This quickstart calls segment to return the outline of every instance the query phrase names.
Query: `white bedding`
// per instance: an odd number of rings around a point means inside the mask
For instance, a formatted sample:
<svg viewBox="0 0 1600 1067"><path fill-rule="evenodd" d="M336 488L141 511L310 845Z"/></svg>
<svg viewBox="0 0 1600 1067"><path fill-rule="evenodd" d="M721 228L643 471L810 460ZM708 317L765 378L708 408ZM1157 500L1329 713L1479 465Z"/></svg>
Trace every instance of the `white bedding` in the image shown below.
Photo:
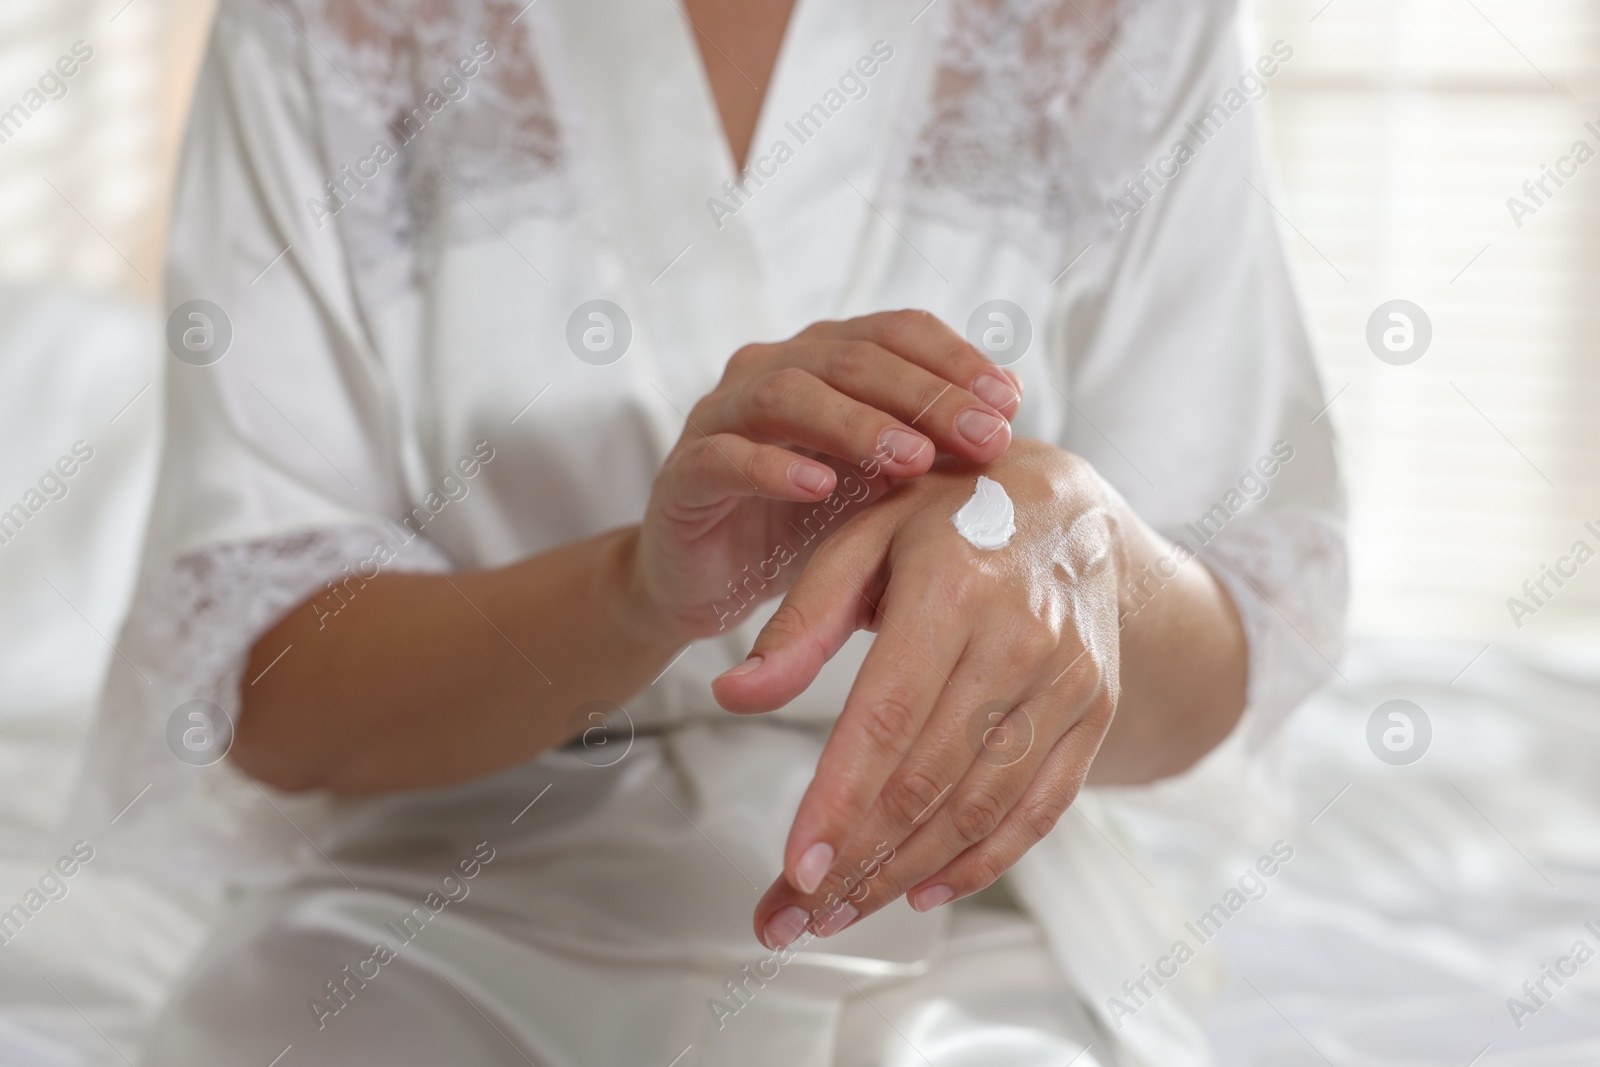
<svg viewBox="0 0 1600 1067"><path fill-rule="evenodd" d="M66 482L66 494L44 504L0 548L0 718L0 911L16 905L71 843L55 833L75 779L92 706L126 604L153 477L159 395L159 325L150 311L129 303L63 291L0 288L0 510L25 500L43 473L80 440L94 453ZM45 905L0 950L0 1065L26 1067L125 1063L174 970L197 940L206 907L203 897L109 876L91 862L65 881L66 895Z"/></svg>
<svg viewBox="0 0 1600 1067"><path fill-rule="evenodd" d="M1480 649L1469 645L1364 645L1341 669L1350 681L1317 698L1292 721L1287 752L1297 809L1298 854L1268 894L1227 927L1217 942L1230 963L1231 983L1210 1024L1226 1064L1242 1067L1337 1064L1341 1067L1463 1067L1481 1054L1476 1067L1589 1067L1600 1062L1600 955L1534 1002L1521 987L1581 941L1600 954L1600 647L1590 643L1530 660L1487 651L1451 686L1450 681ZM1426 756L1410 766L1390 766L1374 757L1365 744L1365 720L1380 703L1396 697L1413 700L1429 714L1435 734ZM1506 1002L1514 995L1537 1011L1514 1018Z"/></svg>
<svg viewBox="0 0 1600 1067"><path fill-rule="evenodd" d="M1600 657L1594 644L1536 662L1469 645L1362 643L1340 669L1348 680L1313 699L1286 728L1283 756L1298 814L1284 834L1296 856L1215 939L1232 978L1209 1023L1229 1067L1402 1067L1495 1067L1600 1064L1600 958L1591 961L1518 1029L1505 1001L1580 938L1599 950L1600 884ZM0 498L7 507L76 439L91 442L96 456L0 553L0 728L0 910L18 901L70 844L53 833L77 768L90 710L125 603L151 478L158 396L159 339L158 322L136 307L62 294L0 291ZM0 951L0 1065L122 1064L136 1060L140 1039L165 987L200 941L212 896L110 875L91 862ZM1196 828L1149 818L1132 827L1159 856L1154 873L1177 886L1198 915L1255 856L1222 849ZM1417 764L1397 767L1380 762L1365 745L1365 722L1375 706L1397 696L1418 702L1434 724L1431 749Z"/></svg>

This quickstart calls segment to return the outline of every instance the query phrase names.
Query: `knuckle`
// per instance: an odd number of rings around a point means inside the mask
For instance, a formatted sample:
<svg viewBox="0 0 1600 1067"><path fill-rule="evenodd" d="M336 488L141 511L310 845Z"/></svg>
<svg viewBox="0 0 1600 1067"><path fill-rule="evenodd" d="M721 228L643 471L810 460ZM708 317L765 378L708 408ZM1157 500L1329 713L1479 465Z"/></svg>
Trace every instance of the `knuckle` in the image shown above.
<svg viewBox="0 0 1600 1067"><path fill-rule="evenodd" d="M987 838L994 833L1004 815L1003 805L993 793L987 790L978 790L962 797L952 806L951 825L958 837L964 844L971 845Z"/></svg>
<svg viewBox="0 0 1600 1067"><path fill-rule="evenodd" d="M1025 804L1018 813L1019 822L1027 835L1030 844L1041 840L1053 830L1066 807L1058 807L1052 802L1033 802Z"/></svg>
<svg viewBox="0 0 1600 1067"><path fill-rule="evenodd" d="M1080 648L1074 652L1070 648L1063 651L1072 653L1072 661L1066 666L1058 684L1082 694L1097 693L1103 692L1101 666L1088 650Z"/></svg>
<svg viewBox="0 0 1600 1067"><path fill-rule="evenodd" d="M768 473L773 463L773 458L764 448L758 447L747 449L737 464L744 481L756 486L763 486L773 479L768 478Z"/></svg>
<svg viewBox="0 0 1600 1067"><path fill-rule="evenodd" d="M729 469L729 462L726 457L725 446L718 440L719 434L703 438L694 446L690 459L692 473L701 478L713 477L727 473Z"/></svg>
<svg viewBox="0 0 1600 1067"><path fill-rule="evenodd" d="M1009 866L995 849L983 849L975 852L969 858L968 872L973 885L973 891L989 886L998 880L1005 872Z"/></svg>
<svg viewBox="0 0 1600 1067"><path fill-rule="evenodd" d="M884 795L885 806L890 814L908 825L913 825L937 801L945 788L926 771L917 767L904 767L896 774L885 788Z"/></svg>
<svg viewBox="0 0 1600 1067"><path fill-rule="evenodd" d="M934 380L919 388L914 402L916 411L920 413L930 413L936 404L950 394L951 383L940 380Z"/></svg>
<svg viewBox="0 0 1600 1067"><path fill-rule="evenodd" d="M1026 624L1018 627L1012 638L1010 645L1016 657L1027 663L1037 663L1050 657L1057 649L1059 641L1058 636L1052 628L1036 621L1031 621ZM1091 656L1086 656L1085 660L1092 660Z"/></svg>
<svg viewBox="0 0 1600 1067"><path fill-rule="evenodd" d="M891 335L900 338L916 333L933 317L930 312L921 309L907 308L893 311L886 314L884 324Z"/></svg>
<svg viewBox="0 0 1600 1067"><path fill-rule="evenodd" d="M810 323L794 335L794 339L819 337L828 335L844 324L837 320L827 319L820 319Z"/></svg>
<svg viewBox="0 0 1600 1067"><path fill-rule="evenodd" d="M841 341L831 346L826 357L826 365L829 373L837 382L856 382L871 372L879 357L880 349L869 342L857 340Z"/></svg>
<svg viewBox="0 0 1600 1067"><path fill-rule="evenodd" d="M696 436L695 428L715 425L717 418L727 394L715 389L714 391L700 398L689 410L684 431L686 435Z"/></svg>
<svg viewBox="0 0 1600 1067"><path fill-rule="evenodd" d="M1075 667L1075 682L1080 693L1093 693L1096 700L1106 693L1105 676L1104 668L1096 656L1091 653L1085 653Z"/></svg>
<svg viewBox="0 0 1600 1067"><path fill-rule="evenodd" d="M737 376L748 373L755 369L765 358L765 346L758 344L747 344L735 350L728 360L726 365L725 376Z"/></svg>
<svg viewBox="0 0 1600 1067"><path fill-rule="evenodd" d="M1086 728L1102 734L1108 729L1115 716L1118 700L1117 694L1108 687L1098 690L1088 704L1080 720L1081 724Z"/></svg>
<svg viewBox="0 0 1600 1067"><path fill-rule="evenodd" d="M709 444L709 438L701 438L686 447L681 453L680 462L689 477L700 480L714 471L713 462L718 458L715 451Z"/></svg>
<svg viewBox="0 0 1600 1067"><path fill-rule="evenodd" d="M917 715L909 700L899 694L890 693L880 698L872 707L864 719L862 728L866 741L877 755L890 756L898 754L906 740L912 736L917 723Z"/></svg>
<svg viewBox="0 0 1600 1067"><path fill-rule="evenodd" d="M778 639L779 643L787 643L792 640L803 638L810 634L810 629L802 611L791 600L785 600L771 616L763 629L763 633L770 638Z"/></svg>
<svg viewBox="0 0 1600 1067"><path fill-rule="evenodd" d="M911 309L901 309L884 313L876 320L874 335L887 346L898 350L903 347L911 337L915 336L918 324L919 312Z"/></svg>
<svg viewBox="0 0 1600 1067"><path fill-rule="evenodd" d="M758 413L770 415L785 409L803 386L806 373L795 368L783 368L761 378L751 387L749 398L752 409Z"/></svg>

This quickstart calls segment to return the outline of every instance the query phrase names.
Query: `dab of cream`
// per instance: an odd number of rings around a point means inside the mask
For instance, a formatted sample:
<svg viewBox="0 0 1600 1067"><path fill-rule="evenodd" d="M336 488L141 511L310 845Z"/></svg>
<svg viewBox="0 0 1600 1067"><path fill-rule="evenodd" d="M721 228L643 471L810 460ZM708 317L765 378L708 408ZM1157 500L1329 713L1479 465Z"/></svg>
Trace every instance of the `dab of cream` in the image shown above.
<svg viewBox="0 0 1600 1067"><path fill-rule="evenodd" d="M977 549L994 550L1004 547L1016 532L1013 503L1001 484L984 476L979 476L973 495L952 517L952 522L961 536Z"/></svg>

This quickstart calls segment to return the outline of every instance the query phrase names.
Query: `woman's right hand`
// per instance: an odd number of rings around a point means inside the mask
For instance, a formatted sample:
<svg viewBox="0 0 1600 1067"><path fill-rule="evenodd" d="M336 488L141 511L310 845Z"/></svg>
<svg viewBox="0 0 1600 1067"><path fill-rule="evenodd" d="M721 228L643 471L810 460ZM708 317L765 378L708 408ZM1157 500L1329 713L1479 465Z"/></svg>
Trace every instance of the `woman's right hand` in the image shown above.
<svg viewBox="0 0 1600 1067"><path fill-rule="evenodd" d="M928 471L938 451L983 464L1004 453L1010 441L1009 421L1020 403L1020 379L996 366L935 316L923 311L894 311L837 322L818 322L782 343L748 345L733 354L717 387L694 406L680 438L656 477L634 550L631 599L653 630L665 629L685 641L718 633L753 604L784 592L818 542L898 480Z"/></svg>

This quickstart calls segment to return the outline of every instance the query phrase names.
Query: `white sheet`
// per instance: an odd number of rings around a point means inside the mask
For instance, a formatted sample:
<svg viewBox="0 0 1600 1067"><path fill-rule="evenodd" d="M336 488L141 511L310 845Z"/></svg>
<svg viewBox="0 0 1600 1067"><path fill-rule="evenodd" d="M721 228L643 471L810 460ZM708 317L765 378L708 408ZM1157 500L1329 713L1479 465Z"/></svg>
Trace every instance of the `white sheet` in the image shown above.
<svg viewBox="0 0 1600 1067"><path fill-rule="evenodd" d="M1289 722L1284 756L1297 814L1287 836L1297 851L1261 900L1244 908L1214 941L1230 972L1229 986L1208 1024L1223 1063L1236 1067L1463 1067L1481 1054L1476 1067L1560 1067L1600 1063L1600 958L1592 960L1517 1028L1506 1001L1580 939L1600 951L1600 938L1582 924L1600 920L1600 661L1592 645L1531 660L1468 645L1369 643L1359 646L1340 668L1347 680L1314 699ZM1375 758L1365 741L1366 720L1380 702L1406 698L1424 708L1435 730L1429 751L1410 766L1391 766ZM1215 856L1208 877L1187 877L1187 898L1196 914L1213 903L1249 857ZM1171 840L1173 825L1142 827L1152 840Z"/></svg>
<svg viewBox="0 0 1600 1067"><path fill-rule="evenodd" d="M69 844L56 831L78 771L91 708L112 651L104 636L114 635L128 599L154 471L159 389L156 316L124 302L63 291L0 288L0 509L22 500L46 470L79 439L93 448L93 458L66 481L66 495L42 505L0 551L0 722L0 911L18 903ZM202 897L107 876L91 863L66 882L67 895L46 905L0 951L0 1064L33 1066L125 1064L165 987L198 938L207 906Z"/></svg>

